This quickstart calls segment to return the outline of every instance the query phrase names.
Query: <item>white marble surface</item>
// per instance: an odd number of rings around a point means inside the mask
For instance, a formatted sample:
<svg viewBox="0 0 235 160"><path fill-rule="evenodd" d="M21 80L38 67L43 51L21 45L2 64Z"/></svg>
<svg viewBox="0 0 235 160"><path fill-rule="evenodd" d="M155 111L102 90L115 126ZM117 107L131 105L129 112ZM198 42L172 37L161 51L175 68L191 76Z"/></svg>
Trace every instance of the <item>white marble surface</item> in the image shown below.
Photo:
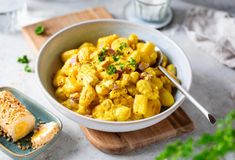
<svg viewBox="0 0 235 160"><path fill-rule="evenodd" d="M62 115L51 106L42 93L35 81L35 73L24 73L22 65L16 62L18 56L26 54L32 59L31 65L34 65L37 55L33 53L28 44L20 33L10 34L4 34L0 33L0 86L10 85L19 89L48 108L51 111L58 115L64 124L63 133L53 146L34 159L41 160L78 160L76 159L88 160L92 159L99 160L115 160L119 159L126 160L132 159L136 160L153 159L163 148L166 144L175 140L175 139L164 141L124 155L109 155L101 152L89 144L77 124ZM193 6L183 2L173 1L172 7L174 8L175 18L172 24L164 29L162 31L176 42L185 52L191 61L193 72L193 81L191 91L195 98L199 100L208 110L215 114L217 118L223 117L226 113L235 108L235 101L230 96L231 90L235 88L235 71L220 64L212 57L194 46L190 40L186 37L185 33L180 27L184 16L185 10ZM55 0L50 2L41 0L42 1L31 0L30 12L41 9L44 12L49 14L41 18L42 19L56 13L61 14L81 9L90 6L105 5L115 17L124 18L123 6L128 2L124 0L109 1L107 0L91 0L87 1L83 0L78 3L76 0L70 0L70 4L66 2L66 8L64 5L66 0L58 0L60 3ZM193 106L187 99L182 106L194 121L196 128L194 132L177 138L178 139L184 139L191 136L196 137L205 132L212 132L214 128L207 121ZM8 160L11 159L4 154L5 153L0 152L0 159ZM35 22L37 18L36 13L33 18ZM34 12L39 14L40 12Z"/></svg>

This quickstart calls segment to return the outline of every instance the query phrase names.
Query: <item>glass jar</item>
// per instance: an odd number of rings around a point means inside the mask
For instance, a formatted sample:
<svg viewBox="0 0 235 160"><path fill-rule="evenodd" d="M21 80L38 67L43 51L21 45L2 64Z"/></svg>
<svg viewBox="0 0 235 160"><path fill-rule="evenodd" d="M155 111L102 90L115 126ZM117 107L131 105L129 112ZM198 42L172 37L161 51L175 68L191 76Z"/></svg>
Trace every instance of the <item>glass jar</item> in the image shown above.
<svg viewBox="0 0 235 160"><path fill-rule="evenodd" d="M168 14L170 9L170 0L133 0L135 11L135 13L137 17L142 19L146 21L154 21L159 22L164 21Z"/></svg>

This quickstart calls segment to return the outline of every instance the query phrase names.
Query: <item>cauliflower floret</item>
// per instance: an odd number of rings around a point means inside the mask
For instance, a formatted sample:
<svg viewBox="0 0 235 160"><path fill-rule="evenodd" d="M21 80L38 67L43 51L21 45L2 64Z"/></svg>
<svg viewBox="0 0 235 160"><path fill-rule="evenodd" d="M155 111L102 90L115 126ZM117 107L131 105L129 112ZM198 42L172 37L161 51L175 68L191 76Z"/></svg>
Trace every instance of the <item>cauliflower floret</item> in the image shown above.
<svg viewBox="0 0 235 160"><path fill-rule="evenodd" d="M109 99L105 99L102 103L94 107L92 111L92 117L105 120L114 121L115 119L115 115L113 114L114 106L111 100Z"/></svg>
<svg viewBox="0 0 235 160"><path fill-rule="evenodd" d="M125 121L129 119L131 115L131 109L130 108L123 105L119 105L115 108L114 113L115 117L117 121Z"/></svg>
<svg viewBox="0 0 235 160"><path fill-rule="evenodd" d="M87 84L83 87L83 88L81 92L81 94L79 100L79 105L84 106L86 107L90 105L91 102L95 99L96 95L96 93L94 89L91 85Z"/></svg>
<svg viewBox="0 0 235 160"><path fill-rule="evenodd" d="M123 95L127 94L127 89L125 88L120 88L116 89L113 89L109 94L109 98L112 99L117 98Z"/></svg>
<svg viewBox="0 0 235 160"><path fill-rule="evenodd" d="M113 87L114 82L112 81L114 80L104 80L102 81L98 84L96 85L95 89L98 95L102 95L103 96L108 94Z"/></svg>
<svg viewBox="0 0 235 160"><path fill-rule="evenodd" d="M145 95L150 94L152 92L152 88L150 82L146 80L139 80L136 85L137 90L142 94Z"/></svg>
<svg viewBox="0 0 235 160"><path fill-rule="evenodd" d="M73 50L69 50L63 53L62 52L61 59L64 63L65 62L74 55L77 54L78 54L78 49L71 49Z"/></svg>
<svg viewBox="0 0 235 160"><path fill-rule="evenodd" d="M130 75L132 83L136 83L139 79L139 73L137 72L131 72Z"/></svg>
<svg viewBox="0 0 235 160"><path fill-rule="evenodd" d="M132 96L127 95L123 95L123 96L113 99L113 103L116 105L123 105L129 107L133 107L134 99Z"/></svg>

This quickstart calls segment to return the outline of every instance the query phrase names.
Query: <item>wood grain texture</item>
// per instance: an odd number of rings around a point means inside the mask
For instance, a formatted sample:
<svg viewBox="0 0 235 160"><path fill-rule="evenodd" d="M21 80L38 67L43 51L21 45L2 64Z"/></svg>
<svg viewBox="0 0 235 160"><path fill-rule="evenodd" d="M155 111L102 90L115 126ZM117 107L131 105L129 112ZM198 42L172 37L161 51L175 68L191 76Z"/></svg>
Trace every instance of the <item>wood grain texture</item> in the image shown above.
<svg viewBox="0 0 235 160"><path fill-rule="evenodd" d="M66 15L53 18L40 22L30 25L26 26L22 28L22 32L23 34L31 45L37 54L40 48L47 39L52 35L61 29L70 25L80 22L88 20L99 19L105 19L112 18L111 14L107 12L108 11L104 8L102 7L98 7L96 8L92 8L79 12L68 14ZM34 30L37 25L41 25L45 26L45 30L46 32L42 35L39 36L35 34Z"/></svg>
<svg viewBox="0 0 235 160"><path fill-rule="evenodd" d="M186 113L182 110L184 109L179 108L170 116L166 119L154 125L147 128L136 131L127 132L121 133L114 133L104 132L86 128L87 127L81 127L87 138L90 142L92 144L97 148L102 151L106 153L113 154L121 154L135 150L139 148L141 148L151 144L174 137L190 132L194 130L194 126L193 123Z"/></svg>
<svg viewBox="0 0 235 160"><path fill-rule="evenodd" d="M147 128L136 131L121 133L113 133L98 131L91 129L86 128L81 126L81 128L87 138L95 147L104 152L112 154L120 154L128 152L148 145L154 143L173 137L177 136L193 131L194 127L193 123L184 111L180 108L170 116L166 119L157 124ZM41 22L31 25L25 27L21 30L27 39L37 52L46 40L53 34L59 30L70 25L83 21L87 20L103 18L113 18L102 6L97 8L90 9L75 13L70 14L63 16L57 17ZM41 36L37 36L34 32L35 27L40 24L43 24L46 28L46 33Z"/></svg>

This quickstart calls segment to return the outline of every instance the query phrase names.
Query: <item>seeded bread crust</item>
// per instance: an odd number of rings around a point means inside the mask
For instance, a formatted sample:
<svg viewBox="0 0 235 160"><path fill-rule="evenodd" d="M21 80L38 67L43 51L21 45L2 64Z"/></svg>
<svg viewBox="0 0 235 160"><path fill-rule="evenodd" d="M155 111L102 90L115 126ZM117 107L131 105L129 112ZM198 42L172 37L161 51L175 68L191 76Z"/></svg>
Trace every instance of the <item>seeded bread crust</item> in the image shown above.
<svg viewBox="0 0 235 160"><path fill-rule="evenodd" d="M13 95L11 92L5 90L0 92L0 126L4 133L5 133L15 141L19 140L17 138L16 140L13 134L13 130L14 126L12 125L15 125L17 121L24 117L30 116L31 118L32 116L35 122L35 119L31 113L27 110L25 106L18 101ZM34 127L33 125L32 127Z"/></svg>

